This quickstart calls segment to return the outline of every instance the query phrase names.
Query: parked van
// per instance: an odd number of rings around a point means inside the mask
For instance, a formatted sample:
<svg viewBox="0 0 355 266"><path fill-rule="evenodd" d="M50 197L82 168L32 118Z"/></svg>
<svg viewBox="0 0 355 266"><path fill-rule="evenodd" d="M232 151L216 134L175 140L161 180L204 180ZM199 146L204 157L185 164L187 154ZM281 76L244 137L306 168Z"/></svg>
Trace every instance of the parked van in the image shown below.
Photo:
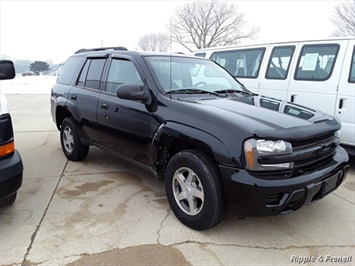
<svg viewBox="0 0 355 266"><path fill-rule="evenodd" d="M6 98L1 92L1 86L0 88L0 207L8 206L14 203L16 199L18 189L21 187L23 178L23 165L21 157L19 153L15 148L14 139L14 135L11 117ZM0 80L14 79L15 75L15 69L12 61L8 60L0 60Z"/></svg>
<svg viewBox="0 0 355 266"><path fill-rule="evenodd" d="M355 37L350 38L338 38L322 40L315 40L271 43L252 45L227 46L215 48L202 49L194 52L195 55L210 58L224 67L249 89L259 94L289 101L298 104L323 111L336 117L342 122L341 140L342 144L351 155L355 155L355 53Z"/></svg>

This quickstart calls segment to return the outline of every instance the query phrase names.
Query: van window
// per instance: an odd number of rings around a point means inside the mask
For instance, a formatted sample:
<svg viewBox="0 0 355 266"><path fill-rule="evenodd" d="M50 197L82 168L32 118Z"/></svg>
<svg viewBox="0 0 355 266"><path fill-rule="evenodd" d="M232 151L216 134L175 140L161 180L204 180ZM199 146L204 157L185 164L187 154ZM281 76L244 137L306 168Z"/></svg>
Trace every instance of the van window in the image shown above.
<svg viewBox="0 0 355 266"><path fill-rule="evenodd" d="M295 48L295 46L287 46L289 47L283 46L285 47L274 47L271 55L269 61L267 71L265 77L267 79L286 79L288 74L290 64Z"/></svg>
<svg viewBox="0 0 355 266"><path fill-rule="evenodd" d="M353 52L351 65L349 78L349 82L351 83L355 83L355 45L354 48Z"/></svg>
<svg viewBox="0 0 355 266"><path fill-rule="evenodd" d="M260 106L262 107L276 111L279 111L280 105L280 101L277 101L270 99L266 97L260 99Z"/></svg>
<svg viewBox="0 0 355 266"><path fill-rule="evenodd" d="M314 114L305 110L303 109L305 108L299 108L295 106L286 105L284 109L284 113L301 118L308 120L309 119L314 116Z"/></svg>
<svg viewBox="0 0 355 266"><path fill-rule="evenodd" d="M300 56L298 60L297 69L294 78L298 80L323 81L329 79L332 73L338 52L339 48L339 44L325 44L321 45L307 45L303 46Z"/></svg>
<svg viewBox="0 0 355 266"><path fill-rule="evenodd" d="M257 78L259 73L261 62L264 56L265 48L258 48L256 49L247 49L241 50L223 51L215 52L211 55L211 59L218 63L226 69L232 74L236 77L243 78Z"/></svg>

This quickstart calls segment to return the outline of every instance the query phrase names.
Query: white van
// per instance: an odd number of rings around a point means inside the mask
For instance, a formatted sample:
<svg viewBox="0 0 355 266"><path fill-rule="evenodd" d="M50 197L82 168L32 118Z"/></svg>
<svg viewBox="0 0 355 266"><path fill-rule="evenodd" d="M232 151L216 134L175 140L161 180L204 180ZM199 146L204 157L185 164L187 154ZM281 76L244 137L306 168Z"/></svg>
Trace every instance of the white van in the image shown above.
<svg viewBox="0 0 355 266"><path fill-rule="evenodd" d="M243 45L203 49L193 52L197 56L208 57L223 66L250 90L259 94L289 101L298 104L323 111L336 117L342 122L341 140L343 145L351 155L355 156L355 54L355 37L350 38L338 38L322 40L316 40L272 43L253 45Z"/></svg>
<svg viewBox="0 0 355 266"><path fill-rule="evenodd" d="M5 96L1 92L1 86L0 88L0 207L8 206L14 203L16 199L18 189L21 187L23 178L23 165L21 157L19 153L15 148L14 139L14 135L11 117ZM13 79L15 76L15 69L12 61L8 60L0 60L0 80Z"/></svg>

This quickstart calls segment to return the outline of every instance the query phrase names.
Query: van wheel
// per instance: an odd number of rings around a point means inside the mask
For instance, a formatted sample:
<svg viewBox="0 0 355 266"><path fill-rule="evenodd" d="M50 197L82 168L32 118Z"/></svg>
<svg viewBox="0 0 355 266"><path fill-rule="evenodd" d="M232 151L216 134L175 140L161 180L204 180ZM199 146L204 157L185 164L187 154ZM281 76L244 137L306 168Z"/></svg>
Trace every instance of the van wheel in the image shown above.
<svg viewBox="0 0 355 266"><path fill-rule="evenodd" d="M217 171L205 156L195 151L187 150L178 153L169 161L165 175L165 186L167 198L171 208L177 218L184 224L195 230L203 230L208 229L218 224L224 217L226 210L224 197L220 179Z"/></svg>
<svg viewBox="0 0 355 266"><path fill-rule="evenodd" d="M89 150L89 146L81 144L78 133L78 131L73 118L69 117L66 117L61 124L60 135L62 149L65 155L69 160L74 161L79 161L84 159L87 155Z"/></svg>
<svg viewBox="0 0 355 266"><path fill-rule="evenodd" d="M11 195L4 198L5 199L0 200L0 207L4 207L12 204L15 202L17 196L17 192L15 192L15 193Z"/></svg>

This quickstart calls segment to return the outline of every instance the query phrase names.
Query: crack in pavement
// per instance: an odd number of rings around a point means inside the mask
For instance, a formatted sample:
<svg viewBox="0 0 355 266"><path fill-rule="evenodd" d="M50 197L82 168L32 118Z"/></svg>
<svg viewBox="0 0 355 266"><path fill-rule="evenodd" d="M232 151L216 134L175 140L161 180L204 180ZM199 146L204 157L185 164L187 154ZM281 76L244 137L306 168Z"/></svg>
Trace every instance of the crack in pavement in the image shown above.
<svg viewBox="0 0 355 266"><path fill-rule="evenodd" d="M133 246L122 248L116 248L109 250L91 254L87 253L66 256L59 258L55 258L34 263L27 260L25 266L43 264L45 265L60 260L71 260L65 264L68 265L98 265L96 264L105 265L159 265L191 265L186 259L182 252L174 247L169 247L157 244L142 244L144 245Z"/></svg>
<svg viewBox="0 0 355 266"><path fill-rule="evenodd" d="M334 195L347 202L353 205L355 205L355 203L350 201L347 199L335 193L334 194Z"/></svg>
<svg viewBox="0 0 355 266"><path fill-rule="evenodd" d="M67 161L59 178L57 184L54 189L51 197L44 212L40 221L31 237L30 245L29 246L23 260L22 265L28 265L27 262L28 264L27 258L31 249L38 232L41 226L48 211L49 207L58 188L64 174L64 173L69 161L67 159ZM38 265L36 264L30 263L32 264L30 265Z"/></svg>
<svg viewBox="0 0 355 266"><path fill-rule="evenodd" d="M168 210L166 215L164 219L160 222L160 227L158 231L157 232L158 236L157 241L158 244L162 245L160 242L160 237L161 239L160 233L163 227L163 224L166 220L170 214L171 213L171 209L170 211Z"/></svg>
<svg viewBox="0 0 355 266"><path fill-rule="evenodd" d="M207 242L202 242L187 240L188 241L183 241L181 242L168 245L164 245L170 247L172 247L187 244L209 245L211 245L223 247L232 247L249 248L267 250L282 250L299 249L320 248L355 248L355 245L320 245L300 246L293 246L293 245L282 247L272 247L254 246L250 245L230 244L223 244Z"/></svg>

